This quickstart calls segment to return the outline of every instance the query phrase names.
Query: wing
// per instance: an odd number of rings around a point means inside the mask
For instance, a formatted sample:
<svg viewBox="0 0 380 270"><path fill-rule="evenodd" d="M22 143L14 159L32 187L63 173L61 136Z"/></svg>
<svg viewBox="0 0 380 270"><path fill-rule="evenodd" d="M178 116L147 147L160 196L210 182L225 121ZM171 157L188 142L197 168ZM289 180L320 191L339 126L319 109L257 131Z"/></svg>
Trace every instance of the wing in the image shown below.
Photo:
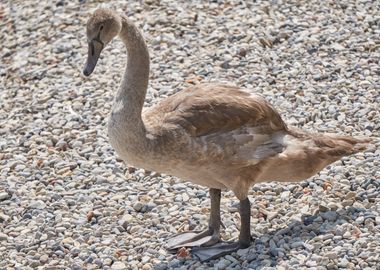
<svg viewBox="0 0 380 270"><path fill-rule="evenodd" d="M188 163L192 159L196 165L201 161L222 164L232 164L239 168L257 164L265 158L282 152L284 147L281 141L281 134L288 129L279 115L271 105L258 95L251 94L237 87L217 84L200 84L177 93L161 101L158 105L148 109L144 114L144 121L149 134L159 147L163 147L177 160L186 159ZM169 150L171 146L176 149Z"/></svg>
<svg viewBox="0 0 380 270"><path fill-rule="evenodd" d="M269 103L264 100L261 96L248 93L237 87L218 84L199 84L175 94L160 102L158 106L153 108L145 113L145 119L151 125L155 127L155 131L172 129L179 127L185 130L190 137L200 137L215 134L221 134L241 128L255 128L255 132L263 134L272 133L279 130L285 130L286 126L279 115Z"/></svg>

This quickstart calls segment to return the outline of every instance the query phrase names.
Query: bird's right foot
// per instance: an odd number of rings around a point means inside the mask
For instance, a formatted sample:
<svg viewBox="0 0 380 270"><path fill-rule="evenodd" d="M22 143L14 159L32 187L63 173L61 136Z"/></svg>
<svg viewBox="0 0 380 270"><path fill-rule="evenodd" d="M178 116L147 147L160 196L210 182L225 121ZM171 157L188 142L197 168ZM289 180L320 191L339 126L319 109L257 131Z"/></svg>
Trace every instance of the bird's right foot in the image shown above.
<svg viewBox="0 0 380 270"><path fill-rule="evenodd" d="M167 244L166 248L170 250L177 249L183 247L204 247L211 246L219 242L220 240L220 235L218 231L215 231L211 229L204 231L197 231L191 232L191 231L178 234L171 238L169 240Z"/></svg>

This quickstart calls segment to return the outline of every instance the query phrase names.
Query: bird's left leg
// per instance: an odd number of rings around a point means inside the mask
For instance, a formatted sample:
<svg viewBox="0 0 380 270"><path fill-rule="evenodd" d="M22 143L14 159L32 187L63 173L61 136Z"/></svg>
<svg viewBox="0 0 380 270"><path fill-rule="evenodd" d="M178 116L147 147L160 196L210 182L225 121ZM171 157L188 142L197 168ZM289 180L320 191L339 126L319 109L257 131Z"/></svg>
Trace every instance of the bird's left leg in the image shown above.
<svg viewBox="0 0 380 270"><path fill-rule="evenodd" d="M167 244L168 250L175 249L182 247L209 246L216 244L220 241L220 230L221 222L220 213L220 209L221 189L216 189L210 188L209 192L211 199L211 210L208 229L204 231L185 232L177 235L170 239Z"/></svg>
<svg viewBox="0 0 380 270"><path fill-rule="evenodd" d="M192 249L192 254L196 255L202 261L212 260L231 253L236 251L240 249L249 248L251 240L250 225L250 217L251 213L250 206L250 202L248 198L240 201L240 207L239 211L241 218L241 225L239 238L238 242L222 242L210 247L200 247Z"/></svg>

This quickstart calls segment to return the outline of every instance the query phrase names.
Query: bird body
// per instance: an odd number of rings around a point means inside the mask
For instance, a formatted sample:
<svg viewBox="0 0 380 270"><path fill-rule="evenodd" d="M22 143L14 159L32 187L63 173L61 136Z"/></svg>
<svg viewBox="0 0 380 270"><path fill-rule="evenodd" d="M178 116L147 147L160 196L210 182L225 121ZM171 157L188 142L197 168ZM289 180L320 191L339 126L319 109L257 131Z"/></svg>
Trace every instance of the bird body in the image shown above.
<svg viewBox="0 0 380 270"><path fill-rule="evenodd" d="M299 181L309 178L329 164L348 154L362 150L365 140L330 135L306 133L287 126L273 107L261 96L249 93L249 90L222 84L208 83L196 85L170 96L142 113L142 127L137 129L143 132L139 135L126 137L124 134L134 132L130 130L120 131L116 114L111 113L109 131L111 143L119 155L130 165L175 176L188 181L211 188L232 190L239 199L245 199L249 189L255 183L267 181ZM116 105L114 111L121 110Z"/></svg>
<svg viewBox="0 0 380 270"><path fill-rule="evenodd" d="M304 132L286 125L278 113L263 97L243 88L217 83L198 84L166 98L154 106L143 110L149 76L149 53L145 42L139 31L129 19L109 9L98 9L89 20L87 26L87 35L89 42L89 52L84 74L88 76L94 69L101 51L117 34L123 40L128 53L128 62L121 85L115 97L108 125L108 133L111 144L121 158L130 165L175 176L210 188L211 210L209 229L199 234L189 233L175 237L169 244L169 248L176 248L182 246L212 246L207 249L199 249L194 253L203 260L214 258L248 246L250 242L250 204L247 197L249 188L256 183L268 181L299 181L309 178L336 160L364 149L369 140L365 138ZM241 231L238 243L214 246L220 241L220 193L222 189L231 189L240 201Z"/></svg>

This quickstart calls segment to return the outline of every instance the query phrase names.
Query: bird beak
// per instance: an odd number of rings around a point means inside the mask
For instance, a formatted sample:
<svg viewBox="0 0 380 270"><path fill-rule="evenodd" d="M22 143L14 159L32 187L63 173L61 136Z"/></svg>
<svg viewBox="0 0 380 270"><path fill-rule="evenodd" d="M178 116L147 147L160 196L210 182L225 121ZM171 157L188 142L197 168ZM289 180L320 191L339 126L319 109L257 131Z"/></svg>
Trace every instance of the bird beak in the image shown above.
<svg viewBox="0 0 380 270"><path fill-rule="evenodd" d="M85 66L83 70L83 73L85 76L89 76L93 71L96 65L101 52L104 46L102 42L97 40L93 40L88 43L88 55L87 60Z"/></svg>

